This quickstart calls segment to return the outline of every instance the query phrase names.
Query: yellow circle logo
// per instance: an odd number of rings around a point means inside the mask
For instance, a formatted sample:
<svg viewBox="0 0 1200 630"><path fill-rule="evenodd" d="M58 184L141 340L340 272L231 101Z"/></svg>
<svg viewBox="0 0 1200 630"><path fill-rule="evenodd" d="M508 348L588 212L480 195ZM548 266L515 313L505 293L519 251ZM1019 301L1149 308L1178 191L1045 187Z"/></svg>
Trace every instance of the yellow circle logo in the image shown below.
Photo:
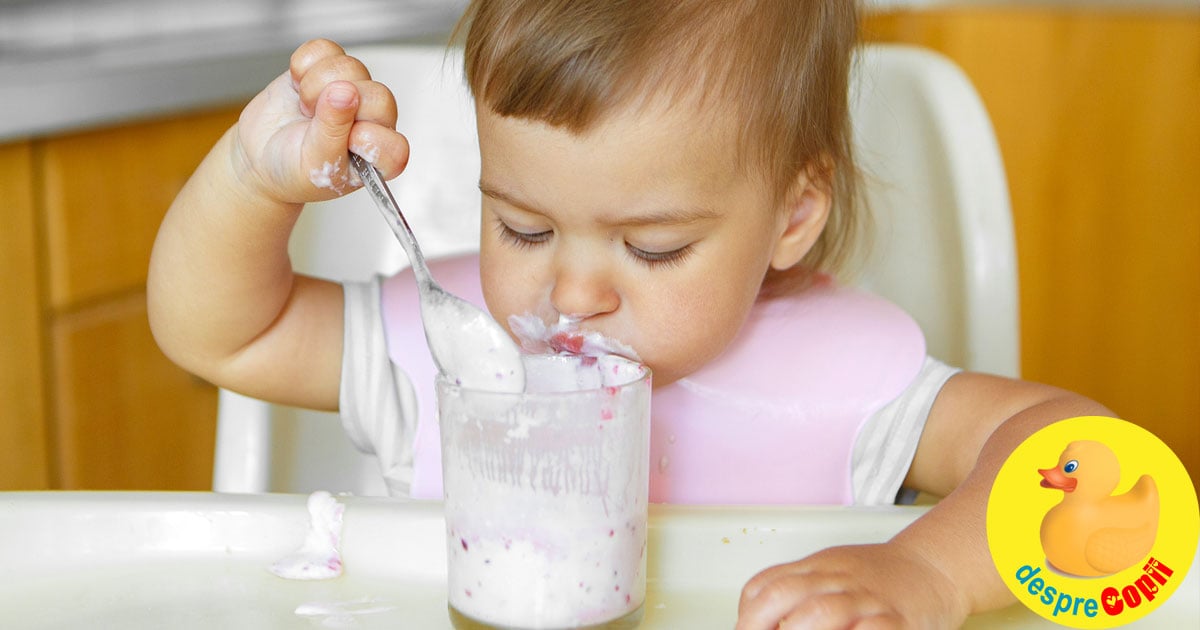
<svg viewBox="0 0 1200 630"><path fill-rule="evenodd" d="M1130 623L1152 612L1178 588L1195 557L1200 524L1196 493L1187 472L1173 452L1156 436L1133 424L1113 418L1091 416L1059 421L1033 434L1010 455L996 477L988 502L987 527L989 546L998 573L1020 602L1039 615L1058 624L1079 628L1106 628Z"/></svg>

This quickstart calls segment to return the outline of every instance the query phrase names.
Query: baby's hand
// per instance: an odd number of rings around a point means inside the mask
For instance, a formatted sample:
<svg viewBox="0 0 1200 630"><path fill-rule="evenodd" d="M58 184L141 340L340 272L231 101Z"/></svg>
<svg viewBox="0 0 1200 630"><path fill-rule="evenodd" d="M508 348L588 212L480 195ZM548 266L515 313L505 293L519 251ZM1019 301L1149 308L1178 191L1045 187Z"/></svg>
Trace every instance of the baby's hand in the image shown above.
<svg viewBox="0 0 1200 630"><path fill-rule="evenodd" d="M965 608L948 578L922 558L894 543L829 548L797 562L768 568L751 579L744 587L739 605L738 630L765 630L801 628L823 629L958 628L966 618Z"/></svg>
<svg viewBox="0 0 1200 630"><path fill-rule="evenodd" d="M242 184L276 202L295 204L328 199L347 193L361 185L348 163L348 151L354 151L375 165L387 180L402 172L408 160L408 143L394 128L397 120L396 102L389 88L372 80L366 67L330 40L312 40L299 47L291 57L290 68L250 102L240 116L233 138L233 162Z"/></svg>

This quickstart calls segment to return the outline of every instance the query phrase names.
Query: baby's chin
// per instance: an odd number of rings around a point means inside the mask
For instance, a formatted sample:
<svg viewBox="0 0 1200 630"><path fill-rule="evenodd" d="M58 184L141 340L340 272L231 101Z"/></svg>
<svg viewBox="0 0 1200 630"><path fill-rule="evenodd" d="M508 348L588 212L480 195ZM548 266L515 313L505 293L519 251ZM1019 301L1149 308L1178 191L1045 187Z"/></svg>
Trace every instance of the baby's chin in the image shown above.
<svg viewBox="0 0 1200 630"><path fill-rule="evenodd" d="M643 352L643 362L651 368L653 375L652 388L660 388L691 377L719 358L727 346L700 344L704 346L697 349L690 347L682 352L672 353L673 348L655 347L639 347Z"/></svg>
<svg viewBox="0 0 1200 630"><path fill-rule="evenodd" d="M653 349L647 348L643 357L643 363L649 367L652 373L652 387L656 389L664 387L686 378L701 369L712 358L708 357L690 357L685 362L665 360L653 354Z"/></svg>

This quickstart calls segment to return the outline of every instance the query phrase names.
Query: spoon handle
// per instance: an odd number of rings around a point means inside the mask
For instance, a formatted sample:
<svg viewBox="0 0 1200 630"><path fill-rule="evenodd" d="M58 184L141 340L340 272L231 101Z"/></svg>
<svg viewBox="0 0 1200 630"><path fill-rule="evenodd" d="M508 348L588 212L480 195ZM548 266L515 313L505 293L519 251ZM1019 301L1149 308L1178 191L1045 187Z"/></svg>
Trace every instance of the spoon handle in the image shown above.
<svg viewBox="0 0 1200 630"><path fill-rule="evenodd" d="M389 226L405 250L418 281L424 284L432 284L433 280L415 237L390 190L373 165L357 154L350 152L350 161Z"/></svg>

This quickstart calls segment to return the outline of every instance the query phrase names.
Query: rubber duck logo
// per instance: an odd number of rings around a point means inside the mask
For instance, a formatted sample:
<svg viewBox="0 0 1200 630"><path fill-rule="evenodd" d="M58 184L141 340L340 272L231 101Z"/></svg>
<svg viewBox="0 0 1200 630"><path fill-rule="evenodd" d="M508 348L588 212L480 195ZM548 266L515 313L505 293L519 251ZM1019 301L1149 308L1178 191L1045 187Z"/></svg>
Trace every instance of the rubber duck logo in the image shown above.
<svg viewBox="0 0 1200 630"><path fill-rule="evenodd" d="M1195 627L1195 589L1180 588L1200 562L1195 554L1200 531L1200 508L1189 473L1166 444L1143 428L1120 419L1100 416L1084 416L1053 422L1029 436L1011 452L994 479L988 501L987 516L988 547L1000 578L1019 602L1032 613L1057 624L1077 628L1107 628L1128 624L1153 614L1161 628ZM1171 596L1182 590L1182 599Z"/></svg>
<svg viewBox="0 0 1200 630"><path fill-rule="evenodd" d="M1118 495L1113 494L1120 480L1120 466L1116 454L1102 442L1088 440L1072 441L1061 454L1056 468L1038 469L1042 477L1041 486L1063 492L1063 500L1048 511L1042 521L1040 531L1041 545L1050 566L1063 573L1084 577L1110 576L1143 561L1154 545L1159 522L1159 495L1154 479L1148 475L1141 475L1129 491Z"/></svg>

